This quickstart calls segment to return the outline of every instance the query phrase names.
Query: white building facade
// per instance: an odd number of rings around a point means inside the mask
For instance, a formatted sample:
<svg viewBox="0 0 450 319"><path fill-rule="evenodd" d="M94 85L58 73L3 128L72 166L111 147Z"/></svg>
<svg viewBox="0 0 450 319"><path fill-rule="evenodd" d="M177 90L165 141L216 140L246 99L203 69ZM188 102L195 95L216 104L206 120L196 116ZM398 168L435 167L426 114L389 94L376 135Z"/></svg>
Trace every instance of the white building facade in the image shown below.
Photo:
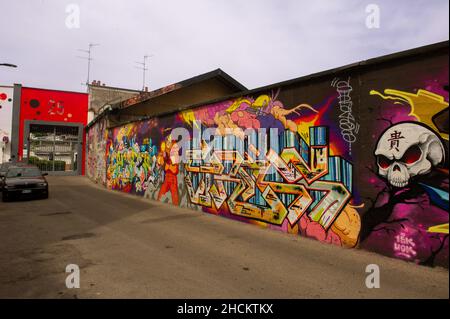
<svg viewBox="0 0 450 319"><path fill-rule="evenodd" d="M0 163L9 161L11 153L11 137L12 125L13 103L13 96L14 88L11 86L0 86Z"/></svg>

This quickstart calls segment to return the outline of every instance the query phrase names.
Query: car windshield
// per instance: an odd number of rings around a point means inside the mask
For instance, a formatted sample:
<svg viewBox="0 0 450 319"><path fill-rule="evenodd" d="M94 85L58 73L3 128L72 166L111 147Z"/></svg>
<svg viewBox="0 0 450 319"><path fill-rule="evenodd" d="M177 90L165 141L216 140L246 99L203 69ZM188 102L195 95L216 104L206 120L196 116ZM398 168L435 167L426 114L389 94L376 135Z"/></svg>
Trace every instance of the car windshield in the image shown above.
<svg viewBox="0 0 450 319"><path fill-rule="evenodd" d="M11 166L5 163L2 164L0 164L0 172L6 172L8 169L9 166Z"/></svg>
<svg viewBox="0 0 450 319"><path fill-rule="evenodd" d="M34 167L13 167L8 170L6 177L12 177L10 178L17 177L35 177L40 176L42 175L39 169Z"/></svg>

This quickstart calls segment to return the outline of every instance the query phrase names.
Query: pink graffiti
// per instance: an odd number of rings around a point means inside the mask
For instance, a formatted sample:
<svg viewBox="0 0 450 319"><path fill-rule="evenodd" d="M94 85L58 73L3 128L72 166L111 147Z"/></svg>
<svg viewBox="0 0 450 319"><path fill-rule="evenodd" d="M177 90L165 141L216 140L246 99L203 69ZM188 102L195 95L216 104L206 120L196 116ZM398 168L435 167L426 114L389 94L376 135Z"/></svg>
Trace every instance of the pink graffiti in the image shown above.
<svg viewBox="0 0 450 319"><path fill-rule="evenodd" d="M417 253L414 249L416 245L413 240L413 239L409 237L408 238L406 234L403 233L398 234L400 235L395 236L394 249L394 250L398 256L402 256L407 258L411 258L417 255Z"/></svg>

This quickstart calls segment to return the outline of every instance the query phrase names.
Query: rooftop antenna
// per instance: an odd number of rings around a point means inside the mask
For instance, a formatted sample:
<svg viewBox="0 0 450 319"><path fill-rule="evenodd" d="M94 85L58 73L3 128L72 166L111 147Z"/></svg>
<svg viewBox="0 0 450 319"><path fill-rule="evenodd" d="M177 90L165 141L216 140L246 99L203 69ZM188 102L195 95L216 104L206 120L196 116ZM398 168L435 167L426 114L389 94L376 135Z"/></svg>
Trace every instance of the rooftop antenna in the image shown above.
<svg viewBox="0 0 450 319"><path fill-rule="evenodd" d="M78 56L78 58L86 59L88 61L87 68L87 79L86 83L87 89L88 91L88 87L90 79L90 64L93 59L91 57L91 51L94 46L98 46L100 44L89 43L88 48L88 50L83 49L79 49L77 50L83 52L87 53L88 56Z"/></svg>
<svg viewBox="0 0 450 319"><path fill-rule="evenodd" d="M143 62L134 62L140 65L139 67L135 67L142 70L143 72L143 80L142 91L146 90L145 89L145 81L146 71L148 70L147 65L147 59L154 56L153 55L152 53L151 55L146 54L143 58Z"/></svg>

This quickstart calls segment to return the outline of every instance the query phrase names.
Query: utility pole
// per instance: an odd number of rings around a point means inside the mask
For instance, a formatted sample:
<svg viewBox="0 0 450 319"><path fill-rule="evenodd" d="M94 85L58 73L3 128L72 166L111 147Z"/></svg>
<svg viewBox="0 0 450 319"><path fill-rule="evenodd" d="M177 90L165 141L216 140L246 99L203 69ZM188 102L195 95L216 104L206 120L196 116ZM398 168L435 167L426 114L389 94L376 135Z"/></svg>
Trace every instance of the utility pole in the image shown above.
<svg viewBox="0 0 450 319"><path fill-rule="evenodd" d="M145 89L145 81L146 71L148 70L147 65L147 60L148 58L154 56L152 55L144 55L143 60L143 62L134 62L140 65L142 66L137 67L135 68L141 69L143 72L143 80L142 91L146 90Z"/></svg>
<svg viewBox="0 0 450 319"><path fill-rule="evenodd" d="M88 56L86 57L78 56L78 58L86 59L88 61L87 68L87 79L86 83L87 89L88 91L88 87L90 79L90 64L93 59L91 57L91 51L94 46L98 46L100 44L97 44L89 43L88 48L88 50L80 49L77 50L83 52L87 53Z"/></svg>

